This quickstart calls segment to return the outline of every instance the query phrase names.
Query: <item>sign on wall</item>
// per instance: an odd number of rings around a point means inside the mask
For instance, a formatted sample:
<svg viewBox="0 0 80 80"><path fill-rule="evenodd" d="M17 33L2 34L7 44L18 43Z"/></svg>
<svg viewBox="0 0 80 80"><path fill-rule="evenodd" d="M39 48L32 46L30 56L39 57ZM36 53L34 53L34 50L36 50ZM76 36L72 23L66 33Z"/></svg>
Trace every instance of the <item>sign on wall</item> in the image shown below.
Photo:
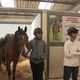
<svg viewBox="0 0 80 80"><path fill-rule="evenodd" d="M62 17L61 16L51 15L49 17L49 41L52 42L62 42Z"/></svg>
<svg viewBox="0 0 80 80"><path fill-rule="evenodd" d="M79 39L80 37L80 17L67 16L62 16L62 20L63 32L63 41L66 41L69 37L67 34L67 29L71 27L75 27L75 28L79 29L79 31L77 39Z"/></svg>
<svg viewBox="0 0 80 80"><path fill-rule="evenodd" d="M75 28L79 29L79 31L77 39L80 40L80 17L66 16L62 16L50 15L49 18L49 29L48 27L49 31L49 42L65 42L69 37L67 34L67 29L71 27L77 27Z"/></svg>

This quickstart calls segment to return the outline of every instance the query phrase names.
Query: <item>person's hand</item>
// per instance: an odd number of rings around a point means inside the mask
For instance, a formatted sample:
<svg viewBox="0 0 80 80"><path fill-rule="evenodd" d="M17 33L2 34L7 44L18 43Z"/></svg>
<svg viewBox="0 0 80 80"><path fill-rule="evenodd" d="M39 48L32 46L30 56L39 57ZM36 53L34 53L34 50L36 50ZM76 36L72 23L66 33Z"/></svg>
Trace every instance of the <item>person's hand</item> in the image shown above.
<svg viewBox="0 0 80 80"><path fill-rule="evenodd" d="M44 60L42 57L41 59L42 63Z"/></svg>
<svg viewBox="0 0 80 80"><path fill-rule="evenodd" d="M27 58L28 57L27 54L26 52L26 54L22 54L23 57Z"/></svg>
<svg viewBox="0 0 80 80"><path fill-rule="evenodd" d="M28 58L28 55L26 53L24 57L27 58Z"/></svg>

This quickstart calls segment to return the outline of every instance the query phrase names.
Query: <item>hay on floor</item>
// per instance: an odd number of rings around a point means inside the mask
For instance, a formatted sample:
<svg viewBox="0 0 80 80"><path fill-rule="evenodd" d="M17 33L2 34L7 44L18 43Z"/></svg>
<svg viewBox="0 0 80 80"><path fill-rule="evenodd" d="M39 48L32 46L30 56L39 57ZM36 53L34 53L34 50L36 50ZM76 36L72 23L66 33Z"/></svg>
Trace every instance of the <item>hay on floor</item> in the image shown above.
<svg viewBox="0 0 80 80"><path fill-rule="evenodd" d="M26 60L20 60L17 65L16 74L16 80L32 80L32 75L30 66L29 59L24 59ZM2 63L2 73L0 73L0 80L6 80L7 78L6 69L4 65ZM11 69L12 71L12 68Z"/></svg>

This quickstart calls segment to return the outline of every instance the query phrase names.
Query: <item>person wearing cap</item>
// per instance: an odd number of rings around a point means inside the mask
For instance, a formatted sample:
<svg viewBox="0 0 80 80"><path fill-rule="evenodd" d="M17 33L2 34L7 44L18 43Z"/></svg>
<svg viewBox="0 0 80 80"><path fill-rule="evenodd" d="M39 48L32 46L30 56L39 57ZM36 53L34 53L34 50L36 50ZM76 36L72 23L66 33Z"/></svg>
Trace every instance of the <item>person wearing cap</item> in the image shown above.
<svg viewBox="0 0 80 80"><path fill-rule="evenodd" d="M79 30L74 27L70 27L67 31L68 34L70 38L65 42L64 47L64 71L63 75L64 73L63 77L64 79L62 80L70 80L71 74L72 76L72 80L77 80L78 72L79 72L79 68L80 62L79 64L80 54L80 42L76 39L77 37L78 31Z"/></svg>
<svg viewBox="0 0 80 80"><path fill-rule="evenodd" d="M35 37L30 41L29 42L28 48L30 52L30 62L32 73L33 80L43 80L43 75L44 65L44 61L47 56L48 50L47 52L48 48L47 50L47 45L43 39L42 41L42 33L43 33L41 28L38 27L34 29L34 33Z"/></svg>

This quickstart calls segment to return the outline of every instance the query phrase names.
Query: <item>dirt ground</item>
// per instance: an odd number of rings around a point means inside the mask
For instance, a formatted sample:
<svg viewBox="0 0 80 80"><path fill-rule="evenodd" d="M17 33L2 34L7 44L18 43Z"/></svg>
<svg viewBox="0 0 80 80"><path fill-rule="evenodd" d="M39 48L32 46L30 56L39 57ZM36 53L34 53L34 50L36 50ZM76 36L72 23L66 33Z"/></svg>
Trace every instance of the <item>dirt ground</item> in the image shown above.
<svg viewBox="0 0 80 80"><path fill-rule="evenodd" d="M29 59L26 59L20 58L18 64L17 63L16 76L16 80L32 80L31 67L30 69ZM7 78L6 69L4 65L2 63L2 72L0 74L0 80L7 80ZM11 69L12 71L12 66ZM12 65L12 64L11 63L11 65Z"/></svg>

